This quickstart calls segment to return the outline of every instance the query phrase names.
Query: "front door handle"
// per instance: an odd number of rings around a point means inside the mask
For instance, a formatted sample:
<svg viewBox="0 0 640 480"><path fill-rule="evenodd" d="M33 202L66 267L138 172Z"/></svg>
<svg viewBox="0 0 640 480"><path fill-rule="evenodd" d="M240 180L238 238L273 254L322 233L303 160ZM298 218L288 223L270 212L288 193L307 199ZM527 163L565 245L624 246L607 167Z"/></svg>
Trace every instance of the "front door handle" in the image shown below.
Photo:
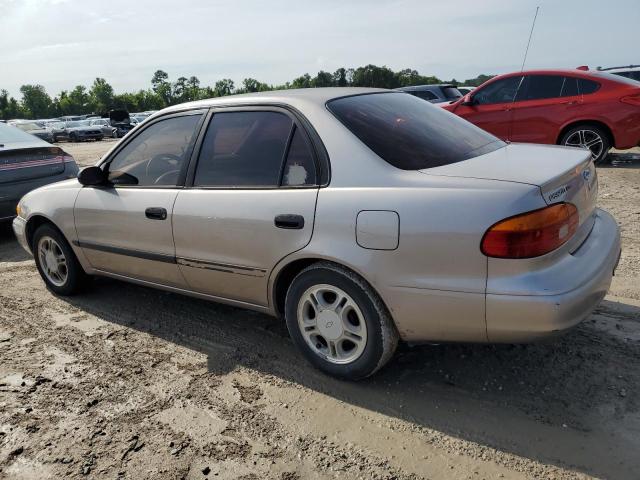
<svg viewBox="0 0 640 480"><path fill-rule="evenodd" d="M167 211L165 208L159 207L150 207L145 210L145 216L150 219L157 220L166 220L167 218Z"/></svg>
<svg viewBox="0 0 640 480"><path fill-rule="evenodd" d="M281 214L276 216L274 222L276 227L286 229L304 229L304 217L300 215L290 214Z"/></svg>

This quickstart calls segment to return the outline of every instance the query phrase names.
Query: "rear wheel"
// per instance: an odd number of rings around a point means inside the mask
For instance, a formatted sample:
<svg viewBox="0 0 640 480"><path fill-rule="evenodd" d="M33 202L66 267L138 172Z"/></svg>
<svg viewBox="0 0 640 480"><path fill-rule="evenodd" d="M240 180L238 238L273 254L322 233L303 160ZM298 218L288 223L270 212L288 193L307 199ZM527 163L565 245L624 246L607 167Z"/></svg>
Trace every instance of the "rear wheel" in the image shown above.
<svg viewBox="0 0 640 480"><path fill-rule="evenodd" d="M389 313L379 297L361 277L343 267L327 262L320 262L305 269L294 278L287 293L285 307L285 316L289 332L295 344L312 364L326 373L341 378L356 380L370 376L385 365L392 356L398 343L398 334Z"/></svg>
<svg viewBox="0 0 640 480"><path fill-rule="evenodd" d="M561 144L567 146L586 148L591 151L591 156L596 164L604 164L607 160L609 150L611 147L611 142L606 132L601 128L597 126L588 124L583 124L572 128L564 134L561 140Z"/></svg>
<svg viewBox="0 0 640 480"><path fill-rule="evenodd" d="M73 133L70 136L70 141L74 142L78 142L78 139L77 134Z"/></svg>
<svg viewBox="0 0 640 480"><path fill-rule="evenodd" d="M64 237L56 228L48 224L43 224L34 232L32 247L37 268L47 287L56 294L63 295L71 295L77 292L86 282L88 278L78 261L73 251Z"/></svg>

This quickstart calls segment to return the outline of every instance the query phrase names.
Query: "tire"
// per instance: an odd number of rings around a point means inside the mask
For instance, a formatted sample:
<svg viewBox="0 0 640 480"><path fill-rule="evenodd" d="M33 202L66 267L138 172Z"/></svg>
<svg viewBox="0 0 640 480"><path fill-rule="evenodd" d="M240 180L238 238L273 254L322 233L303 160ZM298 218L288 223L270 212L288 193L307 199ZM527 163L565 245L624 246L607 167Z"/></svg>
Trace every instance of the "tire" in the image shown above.
<svg viewBox="0 0 640 480"><path fill-rule="evenodd" d="M73 251L60 231L50 224L43 224L37 228L33 235L32 248L37 268L48 289L57 295L68 296L77 293L87 282L89 278L84 271ZM64 257L65 263L64 269L58 266L56 272L52 273L55 258ZM48 256L44 251L50 251L52 255ZM48 242L49 248L44 247Z"/></svg>
<svg viewBox="0 0 640 480"><path fill-rule="evenodd" d="M103 137L98 137L94 140L98 141L102 141Z"/></svg>
<svg viewBox="0 0 640 480"><path fill-rule="evenodd" d="M71 134L69 138L70 141L73 142L78 142L78 138L76 134Z"/></svg>
<svg viewBox="0 0 640 480"><path fill-rule="evenodd" d="M117 131L115 128L112 132L112 138L117 139L118 137Z"/></svg>
<svg viewBox="0 0 640 480"><path fill-rule="evenodd" d="M57 143L58 141L58 140L57 136L54 135L52 139L52 143Z"/></svg>
<svg viewBox="0 0 640 480"><path fill-rule="evenodd" d="M592 151L592 158L595 164L600 165L607 163L608 159L608 152L612 146L610 138L607 132L600 127L592 124L581 124L573 127L564 134L560 141L560 145L588 148Z"/></svg>
<svg viewBox="0 0 640 480"><path fill-rule="evenodd" d="M325 373L342 379L359 380L372 375L386 364L392 356L398 344L398 334L390 315L379 296L360 276L345 268L329 262L319 262L306 268L294 278L287 292L285 304L285 318L290 335L296 345L310 363Z"/></svg>

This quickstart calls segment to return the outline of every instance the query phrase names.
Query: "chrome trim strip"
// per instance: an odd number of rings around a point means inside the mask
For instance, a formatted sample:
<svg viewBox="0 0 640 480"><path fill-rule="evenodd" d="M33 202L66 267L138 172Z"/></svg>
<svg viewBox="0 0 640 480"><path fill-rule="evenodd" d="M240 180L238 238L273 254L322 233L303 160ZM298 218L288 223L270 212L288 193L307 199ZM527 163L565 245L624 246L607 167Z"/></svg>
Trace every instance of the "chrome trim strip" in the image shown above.
<svg viewBox="0 0 640 480"><path fill-rule="evenodd" d="M263 277L266 275L266 269L261 269L261 268L238 265L214 262L202 260L180 257L176 258L178 264L195 268L199 268L212 270L243 275Z"/></svg>
<svg viewBox="0 0 640 480"><path fill-rule="evenodd" d="M172 255L157 253L134 250L81 241L73 240L72 243L76 246L86 249L94 250L121 255L134 257L138 258L166 263L176 263L176 258Z"/></svg>
<svg viewBox="0 0 640 480"><path fill-rule="evenodd" d="M166 263L172 263L190 267L217 271L242 275L262 277L266 275L267 270L261 268L199 260L158 253L135 250L81 241L73 240L72 243L81 248L134 257L138 258Z"/></svg>

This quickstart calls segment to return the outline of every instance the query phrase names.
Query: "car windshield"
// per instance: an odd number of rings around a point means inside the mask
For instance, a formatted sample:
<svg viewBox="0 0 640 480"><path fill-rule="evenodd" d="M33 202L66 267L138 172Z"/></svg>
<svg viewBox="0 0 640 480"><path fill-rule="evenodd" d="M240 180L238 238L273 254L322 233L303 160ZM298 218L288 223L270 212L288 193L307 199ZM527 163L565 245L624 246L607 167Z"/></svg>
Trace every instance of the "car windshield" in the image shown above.
<svg viewBox="0 0 640 480"><path fill-rule="evenodd" d="M67 122L66 126L69 128L85 126L89 126L90 125L90 121L86 120L81 120L83 121L75 121Z"/></svg>
<svg viewBox="0 0 640 480"><path fill-rule="evenodd" d="M36 130L40 130L43 128L38 125L34 123L19 123L14 125L16 126L16 127L26 132Z"/></svg>
<svg viewBox="0 0 640 480"><path fill-rule="evenodd" d="M328 102L327 107L347 128L380 157L397 168L408 170L426 169L458 162L496 150L505 146L504 142L457 116L411 95L390 92L343 97Z"/></svg>

